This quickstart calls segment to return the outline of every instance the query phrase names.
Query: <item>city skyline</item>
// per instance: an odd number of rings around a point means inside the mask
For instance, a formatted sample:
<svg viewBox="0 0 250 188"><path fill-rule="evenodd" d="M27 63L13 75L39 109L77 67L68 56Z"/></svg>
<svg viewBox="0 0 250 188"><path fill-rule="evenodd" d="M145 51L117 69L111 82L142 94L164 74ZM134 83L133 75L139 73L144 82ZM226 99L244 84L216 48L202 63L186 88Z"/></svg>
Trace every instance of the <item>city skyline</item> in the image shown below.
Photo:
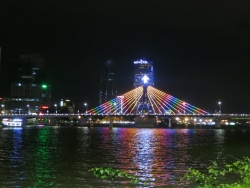
<svg viewBox="0 0 250 188"><path fill-rule="evenodd" d="M110 58L116 62L117 70L119 75L117 79L118 95L125 93L133 88L133 61L143 58L153 61L155 74L155 87L167 93L210 112L221 109L222 112L235 113L250 113L250 107L249 71L250 65L250 42L249 34L250 30L248 24L250 20L249 11L250 6L248 2L197 1L187 2L166 2L136 1L132 4L128 2L113 2L104 1L97 3L91 2L78 4L74 3L61 3L56 1L48 3L42 2L38 4L30 2L19 4L11 2L4 2L0 12L1 19L0 42L2 49L1 75L2 85L0 89L0 94L7 95L9 89L7 83L9 75L9 66L13 59L22 54L39 53L44 57L46 68L50 82L53 102L58 101L62 98L68 98L82 104L87 101L89 109L98 105L99 84L102 64ZM221 100L221 105L217 104Z"/></svg>
<svg viewBox="0 0 250 188"><path fill-rule="evenodd" d="M7 97L2 97L1 104L4 108L4 110L2 109L5 113L29 113L40 112L45 107L48 109L51 105L51 100L50 85L46 83L46 71L44 68L44 60L41 55L37 54L29 54L27 55L21 55L16 59L14 59L11 65L9 84L10 93Z"/></svg>

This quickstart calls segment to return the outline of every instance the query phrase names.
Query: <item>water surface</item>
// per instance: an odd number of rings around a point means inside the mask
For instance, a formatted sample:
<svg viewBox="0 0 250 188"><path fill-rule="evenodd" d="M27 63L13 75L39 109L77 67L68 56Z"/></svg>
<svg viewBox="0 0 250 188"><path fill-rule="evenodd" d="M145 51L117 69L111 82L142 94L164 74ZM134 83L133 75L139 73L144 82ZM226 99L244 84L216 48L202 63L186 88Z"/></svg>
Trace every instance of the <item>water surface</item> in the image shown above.
<svg viewBox="0 0 250 188"><path fill-rule="evenodd" d="M124 186L129 182L122 179L115 181L97 179L88 170L93 167L111 167L120 169L138 176L141 181L139 187L143 187L143 181L149 181L148 187L194 187L188 181L180 182L180 179L184 174L188 167L192 167L203 170L215 160L221 165L234 161L233 157L240 158L243 156L250 156L250 129L170 129L164 128L160 129L144 128L116 128L110 129L106 127L92 128L81 127L49 126L36 126L38 127L14 128L4 128L0 129L0 187L114 187L117 185L124 187L132 187L132 185Z"/></svg>

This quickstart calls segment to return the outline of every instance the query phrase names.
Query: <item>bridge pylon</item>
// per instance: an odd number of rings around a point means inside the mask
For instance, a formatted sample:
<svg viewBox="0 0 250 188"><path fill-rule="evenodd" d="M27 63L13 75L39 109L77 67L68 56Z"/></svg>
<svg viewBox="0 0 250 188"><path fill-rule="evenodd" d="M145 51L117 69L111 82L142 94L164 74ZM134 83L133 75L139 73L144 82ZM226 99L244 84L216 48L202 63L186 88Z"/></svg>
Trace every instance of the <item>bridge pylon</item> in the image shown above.
<svg viewBox="0 0 250 188"><path fill-rule="evenodd" d="M148 115L154 113L147 94L148 93L147 91L148 85L144 85L143 88L141 99L140 97L137 103L135 114L138 115Z"/></svg>

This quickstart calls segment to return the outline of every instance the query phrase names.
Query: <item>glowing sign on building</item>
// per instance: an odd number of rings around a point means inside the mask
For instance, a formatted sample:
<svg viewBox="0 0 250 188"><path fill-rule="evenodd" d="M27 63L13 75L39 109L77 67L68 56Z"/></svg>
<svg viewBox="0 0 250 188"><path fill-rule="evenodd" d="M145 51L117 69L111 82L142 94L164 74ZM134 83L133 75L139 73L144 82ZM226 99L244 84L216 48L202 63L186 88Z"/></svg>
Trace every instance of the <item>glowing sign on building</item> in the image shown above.
<svg viewBox="0 0 250 188"><path fill-rule="evenodd" d="M134 64L148 64L148 61L140 60L138 61L134 61Z"/></svg>
<svg viewBox="0 0 250 188"><path fill-rule="evenodd" d="M47 85L43 84L42 87L44 89L48 88L47 87Z"/></svg>

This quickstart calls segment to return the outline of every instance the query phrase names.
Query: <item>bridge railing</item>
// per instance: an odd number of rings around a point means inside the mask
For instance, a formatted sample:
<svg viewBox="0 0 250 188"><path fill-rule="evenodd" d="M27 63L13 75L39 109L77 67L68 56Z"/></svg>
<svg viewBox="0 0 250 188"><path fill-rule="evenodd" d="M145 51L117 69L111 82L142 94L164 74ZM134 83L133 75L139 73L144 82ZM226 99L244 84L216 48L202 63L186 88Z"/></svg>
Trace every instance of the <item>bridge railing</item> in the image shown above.
<svg viewBox="0 0 250 188"><path fill-rule="evenodd" d="M53 113L35 114L8 114L2 113L1 115L0 113L0 117L4 117L21 116L38 117L51 116L128 116L132 115L141 116L138 114L119 114L121 113L113 114L97 114L79 113ZM224 116L229 117L227 116L234 117L250 117L250 114L213 114L186 114L182 113L176 114L158 114L154 113L156 114L146 114L145 116L182 116L198 116L202 117L203 116Z"/></svg>

